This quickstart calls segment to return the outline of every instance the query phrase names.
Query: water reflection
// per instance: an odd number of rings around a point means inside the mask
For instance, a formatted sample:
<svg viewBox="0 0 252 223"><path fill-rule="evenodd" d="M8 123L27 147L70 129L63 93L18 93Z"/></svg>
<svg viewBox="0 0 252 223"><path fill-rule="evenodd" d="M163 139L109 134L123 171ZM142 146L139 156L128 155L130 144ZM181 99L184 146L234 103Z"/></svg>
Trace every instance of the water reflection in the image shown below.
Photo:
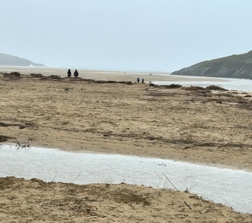
<svg viewBox="0 0 252 223"><path fill-rule="evenodd" d="M11 176L22 177L27 179L34 178L38 178L45 181L66 182L73 182L77 184L102 183L119 183L124 182L130 184L135 184L155 187L158 188L173 188L164 175L165 174L169 179L178 189L183 191L189 189L192 193L196 193L206 199L233 207L237 211L252 213L252 199L251 195L252 173L239 170L223 169L167 160L151 158L144 158L132 156L115 155L80 153L72 153L54 149L47 149L31 147L30 149L20 148L18 151L15 146L3 145L0 148L0 177Z"/></svg>

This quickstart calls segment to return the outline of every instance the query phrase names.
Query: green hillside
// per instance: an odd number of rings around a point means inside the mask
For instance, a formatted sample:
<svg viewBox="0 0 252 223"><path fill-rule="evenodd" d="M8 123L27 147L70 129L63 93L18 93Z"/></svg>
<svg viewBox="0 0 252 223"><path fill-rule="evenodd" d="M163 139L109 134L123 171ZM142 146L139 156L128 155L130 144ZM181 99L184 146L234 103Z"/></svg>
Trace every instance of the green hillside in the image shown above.
<svg viewBox="0 0 252 223"><path fill-rule="evenodd" d="M214 77L239 78L241 78L252 79L252 51L249 51L248 53L230 56L203 62L198 63L189 67L184 68L178 71L173 72L172 74L175 75L201 76Z"/></svg>
<svg viewBox="0 0 252 223"><path fill-rule="evenodd" d="M26 59L21 58L14 56L6 54L0 53L0 65L11 66L45 66L42 64L35 63Z"/></svg>

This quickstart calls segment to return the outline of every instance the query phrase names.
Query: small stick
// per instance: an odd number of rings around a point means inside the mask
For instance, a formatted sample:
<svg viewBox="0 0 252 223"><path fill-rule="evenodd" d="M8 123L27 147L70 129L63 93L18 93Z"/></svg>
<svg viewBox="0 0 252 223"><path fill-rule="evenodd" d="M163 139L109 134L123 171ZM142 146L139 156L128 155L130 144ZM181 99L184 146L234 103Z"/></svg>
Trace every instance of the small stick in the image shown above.
<svg viewBox="0 0 252 223"><path fill-rule="evenodd" d="M71 183L72 183L79 177L81 173L79 173Z"/></svg>
<svg viewBox="0 0 252 223"><path fill-rule="evenodd" d="M163 174L166 178L177 191L178 191L178 190L175 186L164 173Z"/></svg>
<svg viewBox="0 0 252 223"><path fill-rule="evenodd" d="M53 179L52 178L52 183L56 177L58 173L57 171Z"/></svg>
<svg viewBox="0 0 252 223"><path fill-rule="evenodd" d="M185 204L190 210L191 208L186 201L184 201Z"/></svg>
<svg viewBox="0 0 252 223"><path fill-rule="evenodd" d="M18 150L21 145L17 139L16 144L16 145L17 148Z"/></svg>
<svg viewBox="0 0 252 223"><path fill-rule="evenodd" d="M175 186L164 173L163 174L166 178L172 185L177 191L179 191ZM190 209L193 209L186 203L188 202L184 201L185 205Z"/></svg>

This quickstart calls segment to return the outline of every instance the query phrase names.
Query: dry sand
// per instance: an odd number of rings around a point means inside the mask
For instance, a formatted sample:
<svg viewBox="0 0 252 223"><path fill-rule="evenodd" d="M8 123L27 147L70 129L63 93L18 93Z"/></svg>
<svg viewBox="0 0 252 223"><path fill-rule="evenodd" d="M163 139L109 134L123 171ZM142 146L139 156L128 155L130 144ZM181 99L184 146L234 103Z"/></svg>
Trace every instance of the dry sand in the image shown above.
<svg viewBox="0 0 252 223"><path fill-rule="evenodd" d="M116 185L102 184L104 185L80 185L56 183L45 183L37 179L27 180L12 178L0 178L0 222L6 223L11 222L63 222L72 223L77 222L81 223L86 222L149 222L193 223L197 222L206 223L231 223L252 222L252 215L235 213L232 209L219 204L216 204L206 201L195 195L187 193L164 189L156 189L139 186L122 184Z"/></svg>
<svg viewBox="0 0 252 223"><path fill-rule="evenodd" d="M18 141L23 143L30 139L30 144L34 146L54 147L74 151L90 151L106 153L117 153L173 159L215 165L252 170L252 159L251 110L252 106L251 95L244 93L239 94L227 91L213 91L202 89L189 88L185 89L157 87L144 84L104 83L93 82L81 79L69 78L60 79L46 78L33 78L26 76L19 78L11 78L6 75L0 74L1 115L0 120L0 140L12 142ZM25 181L13 178L1 179L0 183L1 190L0 211L0 222L37 222L45 220L47 222L187 222L252 222L252 217L238 214L225 207L204 201L193 195L166 190L162 190L126 185L97 185L81 186L65 184L46 184L39 181ZM114 73L108 78L98 73L96 79L135 80L134 74L130 77L126 74L119 74ZM55 70L51 70L53 75L62 75ZM185 200L192 209L188 208L184 202ZM19 70L27 74L29 70ZM89 78L88 71L84 78ZM30 73L36 73L32 69ZM161 79L165 76L160 75Z"/></svg>

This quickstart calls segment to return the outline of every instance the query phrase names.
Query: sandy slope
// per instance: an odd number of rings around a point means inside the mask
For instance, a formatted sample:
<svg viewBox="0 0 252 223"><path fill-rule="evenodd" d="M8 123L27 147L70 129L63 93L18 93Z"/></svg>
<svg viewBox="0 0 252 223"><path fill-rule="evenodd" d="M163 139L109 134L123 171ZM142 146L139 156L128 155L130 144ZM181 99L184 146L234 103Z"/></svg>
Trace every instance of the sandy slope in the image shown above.
<svg viewBox="0 0 252 223"><path fill-rule="evenodd" d="M161 222L192 223L199 222L212 223L216 222L220 223L235 222L252 222L252 215L235 213L232 209L219 204L216 204L206 201L195 195L171 190L147 188L148 187L125 185L127 184L113 185L106 184L102 185L80 185L56 183L45 183L42 181L34 179L27 181L22 179L10 178L0 178L0 222L6 223L11 222L104 222Z"/></svg>

